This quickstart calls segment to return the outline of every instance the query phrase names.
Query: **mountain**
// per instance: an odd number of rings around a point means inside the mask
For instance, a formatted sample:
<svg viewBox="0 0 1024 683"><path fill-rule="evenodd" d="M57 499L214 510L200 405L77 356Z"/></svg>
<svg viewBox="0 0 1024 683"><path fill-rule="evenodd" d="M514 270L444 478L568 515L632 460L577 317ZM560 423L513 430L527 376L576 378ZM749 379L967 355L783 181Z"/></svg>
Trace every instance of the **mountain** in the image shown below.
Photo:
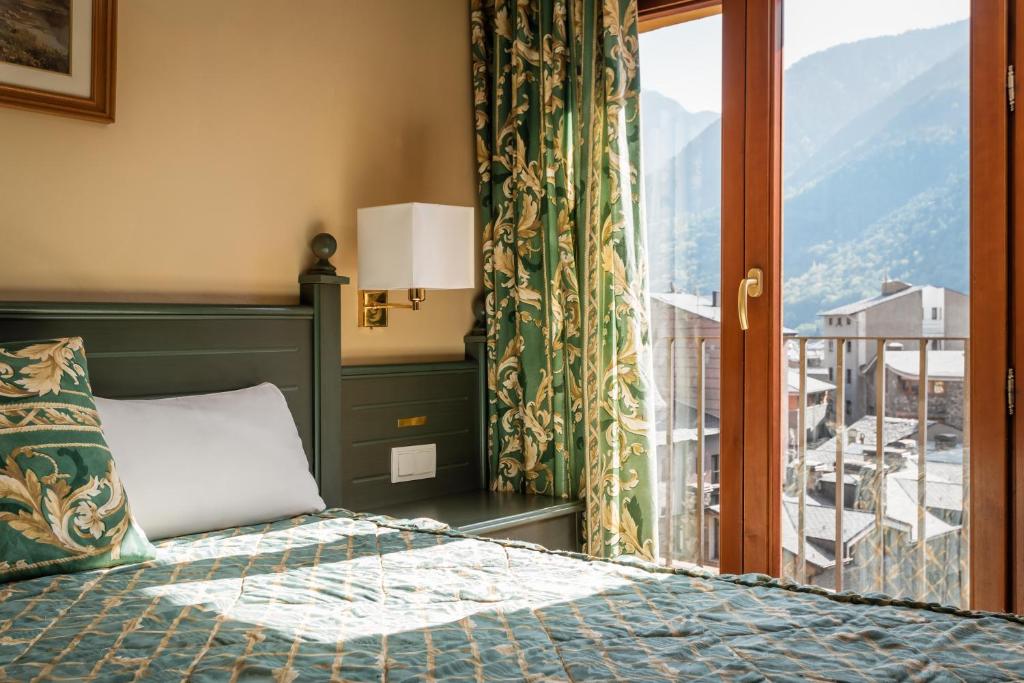
<svg viewBox="0 0 1024 683"><path fill-rule="evenodd" d="M846 125L967 44L969 39L968 23L963 21L931 29L913 31L894 36L883 36L840 45L808 56L789 67L784 74L783 108L784 116L784 171L787 175L797 169L827 141Z"/></svg>
<svg viewBox="0 0 1024 683"><path fill-rule="evenodd" d="M845 44L806 57L784 73L784 323L803 332L813 331L817 311L877 293L879 282L887 275L919 284L932 284L967 291L969 100L968 22ZM708 292L720 288L721 125L716 120L656 168L645 162L645 205L651 254L651 281L654 291ZM644 151L650 158L656 132L648 132Z"/></svg>
<svg viewBox="0 0 1024 683"><path fill-rule="evenodd" d="M877 105L852 124L857 131L839 131L845 145L815 162L817 167L795 172L803 181L784 202L784 304L787 326L811 323L817 311L874 294L885 274L908 282L943 286L962 291L968 290L969 95L967 46ZM810 288L806 276L813 268L823 278Z"/></svg>
<svg viewBox="0 0 1024 683"><path fill-rule="evenodd" d="M641 94L641 108L642 116L641 129L644 139L657 140L657 145L644 146L643 153L645 167L650 171L657 171L709 125L720 118L720 113L710 111L690 112L676 101L654 90L643 90Z"/></svg>

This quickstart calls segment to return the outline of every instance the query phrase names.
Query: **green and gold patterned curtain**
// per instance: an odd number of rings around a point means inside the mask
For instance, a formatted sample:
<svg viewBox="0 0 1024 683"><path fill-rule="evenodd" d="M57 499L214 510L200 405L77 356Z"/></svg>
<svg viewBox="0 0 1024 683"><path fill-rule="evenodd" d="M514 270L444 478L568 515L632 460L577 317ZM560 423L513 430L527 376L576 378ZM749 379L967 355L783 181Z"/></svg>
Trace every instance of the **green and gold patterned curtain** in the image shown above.
<svg viewBox="0 0 1024 683"><path fill-rule="evenodd" d="M489 441L492 489L584 499L586 506L585 551L600 556L634 555L652 560L657 556L656 460L653 446L646 260L640 205L637 12L634 0L472 0L472 41L476 139L483 238L484 283L488 321Z"/></svg>

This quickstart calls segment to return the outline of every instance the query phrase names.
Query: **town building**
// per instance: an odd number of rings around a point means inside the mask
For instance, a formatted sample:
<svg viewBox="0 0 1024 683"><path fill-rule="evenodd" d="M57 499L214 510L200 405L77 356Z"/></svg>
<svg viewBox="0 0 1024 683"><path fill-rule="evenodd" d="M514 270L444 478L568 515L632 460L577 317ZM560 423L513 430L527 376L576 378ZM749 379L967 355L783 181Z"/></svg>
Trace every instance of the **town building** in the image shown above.
<svg viewBox="0 0 1024 683"><path fill-rule="evenodd" d="M969 336L967 295L951 289L929 285L915 286L899 280L885 280L878 295L818 313L820 336L833 338L826 341L825 363L829 371L828 381L843 385L846 423L852 423L868 413L867 392L864 386L864 368L877 356L878 338L887 339L889 344L902 344L900 350L918 350L920 337L934 337L929 347L936 350L964 349L962 338ZM842 376L838 377L837 354L845 351Z"/></svg>

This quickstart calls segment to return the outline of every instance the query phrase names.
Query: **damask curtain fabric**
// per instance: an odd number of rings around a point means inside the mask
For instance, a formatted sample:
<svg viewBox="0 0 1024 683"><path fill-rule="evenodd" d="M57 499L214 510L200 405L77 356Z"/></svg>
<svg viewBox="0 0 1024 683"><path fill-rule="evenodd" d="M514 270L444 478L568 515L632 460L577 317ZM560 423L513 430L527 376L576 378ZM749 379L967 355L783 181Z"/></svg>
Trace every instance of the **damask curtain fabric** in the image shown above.
<svg viewBox="0 0 1024 683"><path fill-rule="evenodd" d="M652 442L653 416L645 245L640 211L638 38L636 0L472 0L473 84L487 318L489 448L493 489L584 499L586 506L585 552L607 558L627 554L652 559L657 556L656 458Z"/></svg>

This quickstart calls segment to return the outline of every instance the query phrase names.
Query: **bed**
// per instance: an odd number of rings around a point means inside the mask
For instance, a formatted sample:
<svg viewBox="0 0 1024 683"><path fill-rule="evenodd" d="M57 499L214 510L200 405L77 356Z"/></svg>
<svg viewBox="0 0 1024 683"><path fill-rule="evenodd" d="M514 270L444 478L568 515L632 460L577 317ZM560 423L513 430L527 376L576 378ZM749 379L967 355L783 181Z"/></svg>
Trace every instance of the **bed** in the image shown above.
<svg viewBox="0 0 1024 683"><path fill-rule="evenodd" d="M973 614L876 598L837 596L756 576L720 577L661 570L637 564L594 561L525 544L464 536L427 521L402 521L330 510L322 514L164 541L155 562L12 583L0 589L0 677L6 680L417 680L864 680L1018 680L1024 677L1024 624L1008 616Z"/></svg>
<svg viewBox="0 0 1024 683"><path fill-rule="evenodd" d="M5 680L674 680L1024 680L1024 619L1010 615L975 613L875 596L837 595L760 576L713 576L632 562L600 561L520 543L469 536L429 520L400 520L345 511L341 489L345 466L340 425L339 288L346 282L320 264L303 276L298 306L205 306L106 304L0 304L0 338L40 338L74 334L86 338L94 390L101 395L130 398L188 394L236 389L268 381L282 389L301 435L312 471L330 508L324 513L160 541L155 561L0 584L0 679Z"/></svg>

